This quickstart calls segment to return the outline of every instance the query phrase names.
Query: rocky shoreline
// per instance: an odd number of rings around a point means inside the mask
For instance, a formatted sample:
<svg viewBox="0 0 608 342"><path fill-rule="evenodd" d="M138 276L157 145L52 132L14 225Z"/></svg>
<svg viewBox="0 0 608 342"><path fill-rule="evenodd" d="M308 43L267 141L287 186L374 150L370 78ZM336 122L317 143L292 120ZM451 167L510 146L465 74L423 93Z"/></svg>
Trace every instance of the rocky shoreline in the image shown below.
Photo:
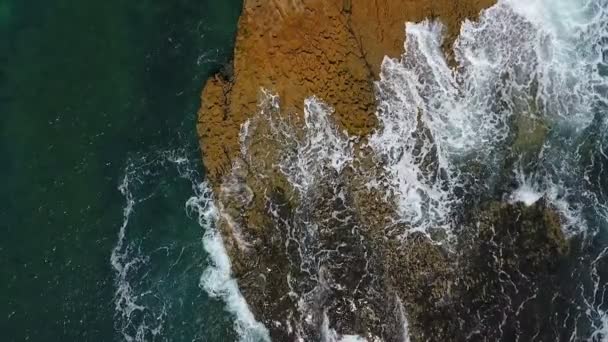
<svg viewBox="0 0 608 342"><path fill-rule="evenodd" d="M197 127L207 173L214 184L219 184L221 178L231 167L231 160L239 151L239 131L242 124L258 112L258 102L261 88L269 89L277 94L281 100L283 115L302 116L304 99L314 94L335 109L337 122L352 135L365 136L375 127L375 105L374 82L379 76L383 56L399 57L403 51L406 21L417 22L428 18L441 20L447 27L445 46L447 52L459 30L461 22L467 18L475 18L481 10L492 5L496 0L434 0L412 1L390 0L271 0L245 0L239 22L233 64L207 82L202 93L202 103Z"/></svg>
<svg viewBox="0 0 608 342"><path fill-rule="evenodd" d="M216 195L220 216L219 224L241 289L255 316L267 326L274 341L333 341L344 335L359 335L371 341L427 341L494 340L519 335L519 320L501 317L504 311L529 316L530 331L539 331L539 336L549 338L553 332L544 330L532 311L543 308L518 309L542 288L555 286L555 268L568 253L568 244L561 231L557 213L541 201L529 206L502 203L491 197L480 200L461 221L461 235L449 248L423 234L400 235L394 232L408 229L394 222L395 207L381 188L370 188L361 175L375 171L377 161L367 155L361 144L376 126L376 83L384 55L396 57L403 53L404 22L435 18L444 22L447 29L444 51L449 49L463 19L476 17L480 10L494 4L491 0L442 1L362 0L245 0L238 32L233 65L206 82L197 126L207 175ZM321 138L327 147L314 145ZM336 155L346 159L330 159Z"/></svg>

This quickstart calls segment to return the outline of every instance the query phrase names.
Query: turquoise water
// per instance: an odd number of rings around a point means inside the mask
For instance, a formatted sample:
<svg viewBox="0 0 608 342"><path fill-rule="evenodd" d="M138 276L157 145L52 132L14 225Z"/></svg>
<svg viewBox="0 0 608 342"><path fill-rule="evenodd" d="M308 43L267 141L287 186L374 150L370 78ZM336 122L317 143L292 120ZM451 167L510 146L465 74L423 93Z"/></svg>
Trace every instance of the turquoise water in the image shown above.
<svg viewBox="0 0 608 342"><path fill-rule="evenodd" d="M242 1L148 0L136 1L0 0L0 91L2 178L0 265L3 288L0 292L0 329L3 341L56 341L181 340L222 341L234 339L231 316L225 313L223 303L208 297L198 284L208 260L201 243L202 229L185 210L184 203L193 193L192 185L202 178L195 129L200 89L205 79L229 60ZM133 181L127 186L135 202L122 248L117 251L118 236L127 200L119 187L128 174ZM122 279L110 259L116 250L122 257L121 261L132 266ZM119 289L127 284L137 309L127 312Z"/></svg>

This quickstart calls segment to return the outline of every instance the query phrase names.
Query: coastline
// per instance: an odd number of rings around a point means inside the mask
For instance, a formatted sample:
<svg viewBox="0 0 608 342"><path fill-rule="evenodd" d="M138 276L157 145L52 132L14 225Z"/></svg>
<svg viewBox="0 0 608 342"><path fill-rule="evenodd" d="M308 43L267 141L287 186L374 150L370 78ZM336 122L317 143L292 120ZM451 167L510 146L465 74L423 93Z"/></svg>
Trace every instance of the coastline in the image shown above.
<svg viewBox="0 0 608 342"><path fill-rule="evenodd" d="M331 340L343 336L358 335L370 340L399 340L398 336L407 336L413 340L449 339L459 335L458 324L452 318L472 308L493 304L492 296L480 303L474 296L477 291L494 291L499 274L480 263L480 257L488 247L484 240L474 243L458 241L466 250L452 254L423 235L414 233L404 241L385 234L381 227L387 224L396 209L386 201L384 191L367 189L353 170L345 170L337 185L349 194L345 198L322 181L317 194L301 194L279 161L284 151L321 139L341 154L359 153L359 147L376 128L377 83L385 56L398 57L404 53L405 24L430 18L442 21L446 30L441 47L449 61L451 46L465 18L475 19L481 10L493 5L494 1L427 1L419 2L379 1L360 3L344 0L286 1L245 1L239 24L233 63L207 81L202 94L197 128L207 175L218 203L219 215L218 225L231 260L234 276L255 317L267 327L273 340L296 340L302 333L309 338ZM553 210L541 202L529 208L489 202L469 213L475 219L490 222L486 228L463 227L463 236L468 238L488 231L490 226L499 226L498 250L510 243L512 224L509 214L526 217L529 231L554 237L533 242L548 253L537 258L560 258L567 249ZM290 231L302 215L327 218L328 231L320 232L314 243L326 249L348 246L348 250L317 270L319 279L313 284L301 273L302 251L289 250ZM265 121L264 115L288 126L311 127L310 116L323 122L330 114L336 126L327 122L322 136L308 137L306 132L282 132L278 139L272 123ZM335 211L353 219L348 224L335 217ZM453 257L463 264L455 269ZM522 245L531 237L521 236ZM530 250L522 249L522 255L531 254ZM330 313L320 302L331 307Z"/></svg>
<svg viewBox="0 0 608 342"><path fill-rule="evenodd" d="M376 86L384 57L400 57L404 52L405 24L430 18L441 21L446 29L442 49L449 52L463 20L476 18L481 10L494 4L494 0L440 1L403 2L398 0L373 1L329 0L298 1L277 0L271 1L245 0L239 21L233 63L208 80L202 92L197 128L207 176L218 203L219 217L218 225L231 260L233 274L255 317L267 327L273 340L294 340L302 333L312 339L351 334L363 336L371 341L379 337L388 340L407 335L416 340L430 337L447 338L453 331L449 318L435 307L450 290L450 279L455 279L444 251L420 235L405 242L405 252L395 243L384 244L386 238L380 229L364 228L356 236L346 232L357 227L375 227L389 220L395 209L383 201L381 192L363 190L363 184L355 185L347 207L357 208L357 212L345 210L356 219L355 225L332 222L334 232L321 238L325 245L352 245L348 257L334 261L346 265L347 272L326 269L329 278L338 278L355 296L334 294L331 305L335 312L352 311L346 315L328 314L326 309L311 309L315 314L310 318L300 317L302 301L293 296L292 282L309 289L305 278L291 279L296 255L281 249L287 238L274 228L289 229L284 220L299 213L297 195L276 165L283 144L265 138L268 127L258 127L254 135L247 138L249 126L259 126L259 113L269 111L279 119L303 126L311 95L329 106L338 130L363 142L376 127ZM322 213L328 208L344 208L330 191L315 200L312 212ZM272 217L269 203L275 204L281 218ZM246 160L243 151L243 139L250 139ZM309 327L295 327L302 320L309 321ZM365 271L360 268L363 263L374 269ZM353 301L363 305L357 311ZM356 177L349 176L353 184L357 184ZM434 274L430 284L428 271ZM356 289L360 286L367 287L363 292ZM435 319L442 323L429 325Z"/></svg>
<svg viewBox="0 0 608 342"><path fill-rule="evenodd" d="M301 115L304 98L315 95L334 108L339 124L351 134L366 136L375 126L375 106L374 81L378 79L383 56L398 57L404 52L405 22L417 22L428 18L441 20L447 28L444 44L445 50L449 51L463 20L467 18L475 19L481 10L494 4L496 0L430 1L405 2L397 0L372 1L330 0L297 1L277 0L269 1L245 0L239 23L232 65L208 80L203 89L197 127L205 166L212 184L217 185L220 179L231 167L231 162L238 150L238 136L241 125L257 113L261 87L278 93L285 115Z"/></svg>

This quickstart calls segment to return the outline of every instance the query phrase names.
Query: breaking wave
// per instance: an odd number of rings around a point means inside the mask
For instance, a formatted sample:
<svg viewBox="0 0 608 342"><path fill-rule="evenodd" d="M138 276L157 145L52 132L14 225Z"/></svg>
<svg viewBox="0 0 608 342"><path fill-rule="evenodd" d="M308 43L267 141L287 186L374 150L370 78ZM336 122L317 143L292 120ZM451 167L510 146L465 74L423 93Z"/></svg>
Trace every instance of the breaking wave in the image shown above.
<svg viewBox="0 0 608 342"><path fill-rule="evenodd" d="M606 264L603 260L606 256L607 213L608 157L608 2L599 0L531 0L505 0L484 11L477 22L465 21L454 45L454 60L450 63L441 50L443 27L435 22L407 23L405 53L400 59L385 58L377 87L379 102L378 117L381 127L370 139L369 146L387 174L381 181L395 196L401 218L415 231L422 231L431 236L431 230L440 226L454 236L457 232L461 213L489 198L498 197L531 205L543 198L560 213L564 232L572 239L580 241L580 259L588 259L575 267L578 271L570 281L578 283L585 314L577 318L570 339L576 340L585 336L595 341L608 338L606 322ZM588 329L580 328L579 319L590 324ZM592 272L591 280L582 269Z"/></svg>
<svg viewBox="0 0 608 342"><path fill-rule="evenodd" d="M173 151L163 151L147 157L133 159L126 168L119 190L125 199L125 206L123 210L123 221L119 229L117 241L110 258L111 264L115 272L115 325L117 331L125 341L154 341L188 337L193 340L206 340L211 328L218 330L215 326L208 327L184 326L179 319L198 322L196 310L209 310L209 307L194 307L192 312L185 312L184 297L191 296L194 303L201 296L196 293L203 289L211 298L215 298L224 302L224 309L234 317L233 330L241 342L269 340L267 331L254 317L239 290L236 281L231 275L231 266L220 235L215 229L217 212L209 186L201 180L196 170L197 164L189 161L184 150ZM132 223L134 213L139 207L146 216L146 202L157 198L170 197L163 190L162 182L172 177L181 180L186 194L190 188L191 197L186 199L185 210L173 223L169 220L154 228L163 232L176 224L181 235L167 236L155 236L153 231ZM189 224L191 215L195 217L203 233L192 230L191 236L184 233L188 231L182 227ZM207 259L206 266L200 263L200 259ZM217 314L210 310L207 315Z"/></svg>
<svg viewBox="0 0 608 342"><path fill-rule="evenodd" d="M235 316L234 328L239 336L239 341L246 342L269 341L268 333L265 327L255 319L240 291L237 283L231 274L230 260L225 248L221 235L215 230L214 226L217 219L217 210L214 205L212 193L207 183L198 183L196 195L186 201L186 208L191 211L197 213L199 225L205 228L203 243L204 248L210 256L211 264L202 274L200 280L201 287L212 297L221 298L226 304L226 310Z"/></svg>
<svg viewBox="0 0 608 342"><path fill-rule="evenodd" d="M598 1L513 1L502 1L482 14L478 22L465 21L454 45L454 69L441 51L443 26L437 22L407 23L405 53L401 59L385 58L378 87L379 106L378 116L382 129L372 136L369 144L380 161L384 162L388 176L384 181L396 196L403 218L417 230L427 231L432 227L453 228L454 212L461 210L465 199L462 190L495 193L506 177L513 177L520 189L512 189L515 197L523 195L525 201L543 194L570 219L565 228L573 233L586 229L579 218L581 205L569 197L584 196L577 177L585 171L580 168L580 148L583 139L593 129L599 132L606 124L606 78L600 71L605 65L606 26L608 22L605 3ZM484 175L478 168L489 170Z"/></svg>
<svg viewBox="0 0 608 342"><path fill-rule="evenodd" d="M395 196L401 217L412 229L403 233L422 231L431 236L432 230L441 227L452 236L457 234L461 213L489 198L498 197L531 205L543 198L560 213L563 230L568 237L580 242L579 257L586 260L574 268L578 270L570 281L577 283L584 313L575 319L571 341L585 336L597 341L608 338L606 322L606 277L605 250L608 228L607 213L608 73L608 2L595 0L531 1L505 0L484 11L477 22L466 21L455 44L453 66L441 50L443 27L435 22L407 23L405 53L400 59L385 58L377 87L379 102L378 117L381 127L370 139L369 145L386 172L381 181ZM589 328L581 328L579 321L588 321ZM592 272L591 280L584 272ZM601 272L596 263L604 265Z"/></svg>

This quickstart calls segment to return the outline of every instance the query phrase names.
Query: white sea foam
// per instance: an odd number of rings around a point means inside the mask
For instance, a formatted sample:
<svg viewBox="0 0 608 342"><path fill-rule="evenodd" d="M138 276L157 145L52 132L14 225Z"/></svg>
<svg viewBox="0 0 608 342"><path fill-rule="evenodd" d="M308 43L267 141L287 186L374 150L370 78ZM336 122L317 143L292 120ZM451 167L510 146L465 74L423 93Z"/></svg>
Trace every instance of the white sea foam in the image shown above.
<svg viewBox="0 0 608 342"><path fill-rule="evenodd" d="M209 257L211 265L200 276L200 287L212 297L225 301L226 311L234 316L234 327L241 341L246 342L270 341L265 327L255 319L239 290L236 280L231 275L230 262L220 235L215 229L215 223L218 217L218 211L214 205L211 191L206 182L199 183L197 173L182 151L163 151L149 160L144 160L139 163L130 163L126 170L119 189L125 198L126 203L123 209L123 221L119 229L117 242L110 257L111 264L115 271L116 293L115 291L116 322L117 328L126 341L146 341L162 334L167 312L164 304L159 308L146 306L144 298L157 295L150 290L141 290L132 283L138 270L147 266L149 258L141 251L128 241L127 232L130 218L140 200L135 198L134 188L142 183L140 176L151 176L148 166L168 162L175 166L181 178L192 182L195 195L188 199L186 203L187 213L196 215L199 224L204 230L202 244Z"/></svg>
<svg viewBox="0 0 608 342"><path fill-rule="evenodd" d="M239 135L239 141L240 143L241 151L240 151L242 156L246 156L248 151L248 143L247 139L248 139L250 135L250 131L251 119L247 119L241 126L240 128Z"/></svg>
<svg viewBox="0 0 608 342"><path fill-rule="evenodd" d="M218 211L213 202L211 190L204 181L197 186L196 195L187 200L186 207L189 212L197 214L199 223L205 230L203 245L209 256L211 264L202 274L200 282L201 287L212 297L222 299L226 304L226 310L235 316L235 330L243 342L249 342L270 341L268 332L264 325L256 320L240 292L236 280L232 277L230 260L224 246L221 235L215 230L214 225L218 218Z"/></svg>
<svg viewBox="0 0 608 342"><path fill-rule="evenodd" d="M584 137L591 132L606 129L606 105L608 101L608 83L605 75L608 52L608 2L601 0L499 0L496 5L482 12L478 21L465 21L454 45L455 68L449 67L442 50L442 25L431 21L406 24L405 54L399 59L385 58L377 85L379 105L377 113L379 128L369 140L369 145L385 173L384 178L367 182L386 186L393 195L401 217L410 229L405 234L415 231L427 232L432 228L444 228L450 237L456 227L452 220L462 208L462 192L477 191L472 197L488 195L493 189L509 159L510 145L516 132L512 130L512 120L523 116L538 120L549 128L543 144L537 154L528 156L534 163L523 168L519 162L514 163L511 170L518 184L507 199L513 202L520 201L530 205L543 198L561 214L564 232L569 236L596 231L585 218L584 211L593 210L600 219L606 202L589 179L593 166L581 166L589 147ZM605 134L595 138L598 145L605 140ZM590 310L600 311L598 305L590 305Z"/></svg>
<svg viewBox="0 0 608 342"><path fill-rule="evenodd" d="M130 280L132 276L139 268L144 267L148 262L148 257L129 245L126 236L129 220L135 208L136 201L130 187L132 186L131 182L136 181L136 175L133 169L134 165L130 164L126 171L122 181L118 189L125 198L126 203L123 209L123 220L119 229L117 242L111 253L110 261L115 273L115 284L116 288L114 299L116 320L116 327L126 341L144 342L149 335L157 336L162 333L166 311L164 306L155 312L142 303L142 299L150 293L139 293L134 288ZM138 313L143 318L133 319Z"/></svg>
<svg viewBox="0 0 608 342"><path fill-rule="evenodd" d="M324 313L323 318L320 335L321 339L321 342L368 342L368 339L358 335L351 335L347 334L343 335L340 334L332 328L331 329L329 319L326 313Z"/></svg>
<svg viewBox="0 0 608 342"><path fill-rule="evenodd" d="M543 194L563 193L568 190L555 191L555 187L570 186L562 179L573 172L578 159L576 139L592 122L598 101L605 101L607 85L604 77L599 74L597 64L602 61L602 48L607 26L606 4L600 1L503 0L482 13L478 22L465 21L454 45L454 56L458 66L455 70L448 66L441 49L443 25L435 22L407 23L405 53L400 59L385 58L377 85L379 101L377 116L381 127L370 139L370 146L386 171L384 183L395 196L403 218L415 232L440 227L451 229L450 219L459 207L461 199L454 190L463 187L470 167L481 167L492 170L501 167L505 156L502 148L512 134L509 121L514 115L524 115L540 119L555 130L561 130L571 135L561 139L558 134L548 136L560 140L544 146L542 156L553 170L551 179L538 182L538 190L522 184L512 195L528 203L535 202ZM572 202L564 206L565 196L554 196L556 207L567 209L563 215L575 215ZM495 181L490 178L481 180L489 190Z"/></svg>
<svg viewBox="0 0 608 342"><path fill-rule="evenodd" d="M398 320L400 323L402 330L401 332L402 342L410 342L409 323L403 303L399 297L396 297L396 301L398 314Z"/></svg>
<svg viewBox="0 0 608 342"><path fill-rule="evenodd" d="M338 342L367 342L369 341L365 338L358 335L341 335L337 341Z"/></svg>
<svg viewBox="0 0 608 342"><path fill-rule="evenodd" d="M283 129L283 133L292 139L296 145L293 153L286 153L279 165L281 171L285 174L292 186L303 193L307 192L316 181L325 177L326 172L332 170L339 174L353 159L353 153L352 142L346 133L339 132L332 121L331 116L333 109L315 97L310 97L304 100L304 137L299 140L295 131Z"/></svg>

